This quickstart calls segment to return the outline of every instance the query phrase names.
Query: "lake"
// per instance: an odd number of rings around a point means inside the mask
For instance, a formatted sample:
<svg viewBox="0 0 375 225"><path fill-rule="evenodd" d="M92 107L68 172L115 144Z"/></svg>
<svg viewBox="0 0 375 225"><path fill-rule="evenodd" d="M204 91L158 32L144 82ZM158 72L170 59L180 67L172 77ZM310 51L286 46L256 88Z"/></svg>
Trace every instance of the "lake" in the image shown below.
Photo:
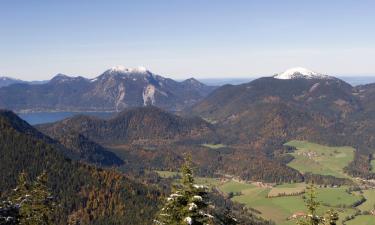
<svg viewBox="0 0 375 225"><path fill-rule="evenodd" d="M20 113L17 115L27 122L32 125L47 123L55 122L70 117L77 115L86 115L93 116L106 119L111 117L116 113L112 112L34 112L30 113Z"/></svg>

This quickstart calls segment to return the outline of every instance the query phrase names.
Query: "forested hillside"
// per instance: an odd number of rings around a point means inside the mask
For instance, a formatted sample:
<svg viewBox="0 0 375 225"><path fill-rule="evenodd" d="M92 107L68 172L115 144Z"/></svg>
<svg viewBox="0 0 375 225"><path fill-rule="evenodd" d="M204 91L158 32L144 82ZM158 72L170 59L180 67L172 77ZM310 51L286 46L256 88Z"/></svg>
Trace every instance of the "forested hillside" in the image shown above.
<svg viewBox="0 0 375 225"><path fill-rule="evenodd" d="M270 158L275 158L282 149L282 145L291 140L305 140L333 146L353 146L356 150L355 161L346 169L350 173L365 177L371 177L371 154L374 154L375 145L374 138L375 120L373 116L374 106L372 99L374 91L373 85L367 85L354 87L339 79L332 77L322 77L277 79L273 77L265 77L240 85L227 85L219 88L202 101L194 106L188 113L202 116L204 118L215 123L216 131L223 143L232 144L248 145L262 152ZM362 158L367 160L357 160Z"/></svg>
<svg viewBox="0 0 375 225"><path fill-rule="evenodd" d="M123 144L135 142L148 141L155 144L159 141L165 141L170 142L187 139L202 139L205 137L211 137L213 133L212 125L198 117L190 118L186 118L178 116L166 111L152 106L128 109L123 111L112 118L107 120L86 116L78 116L54 123L38 126L40 130L53 137L57 137L65 136L66 133L73 132L79 133L93 141L105 144Z"/></svg>
<svg viewBox="0 0 375 225"><path fill-rule="evenodd" d="M17 175L24 171L30 175L30 179L33 179L44 171L48 172L48 184L61 205L55 213L56 224L66 225L69 220L77 220L84 224L123 224L123 221L127 221L127 224L146 224L151 222L159 201L160 192L154 187L150 185L146 186L114 171L101 169L94 167L78 163L66 158L54 145L47 142L40 137L32 132L27 132L33 128L27 128L24 122L12 113L8 111L1 111L0 116L0 150L1 154L0 163L0 192L3 196L16 186Z"/></svg>

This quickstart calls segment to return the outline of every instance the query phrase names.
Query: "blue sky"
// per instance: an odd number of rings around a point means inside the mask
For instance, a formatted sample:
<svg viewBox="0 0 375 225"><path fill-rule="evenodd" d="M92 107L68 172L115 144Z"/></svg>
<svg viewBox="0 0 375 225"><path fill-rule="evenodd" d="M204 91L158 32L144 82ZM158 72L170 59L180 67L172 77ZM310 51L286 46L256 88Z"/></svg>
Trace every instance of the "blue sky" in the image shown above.
<svg viewBox="0 0 375 225"><path fill-rule="evenodd" d="M334 75L375 75L375 0L328 0L262 1L180 0L155 0L113 1L109 0L63 1L31 1L5 0L0 2L0 74L30 80L47 79L59 73L92 77L115 65L124 65L128 67L143 66L156 73L179 79L193 76L198 78L217 77L248 77L270 75L295 66L302 66L316 71Z"/></svg>

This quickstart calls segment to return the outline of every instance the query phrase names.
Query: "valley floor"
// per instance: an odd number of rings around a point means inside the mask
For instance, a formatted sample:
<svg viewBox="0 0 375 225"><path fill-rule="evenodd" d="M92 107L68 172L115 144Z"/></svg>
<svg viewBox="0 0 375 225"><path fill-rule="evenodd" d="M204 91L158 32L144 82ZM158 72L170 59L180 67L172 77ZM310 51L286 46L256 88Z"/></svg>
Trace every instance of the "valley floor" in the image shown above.
<svg viewBox="0 0 375 225"><path fill-rule="evenodd" d="M353 182L353 185L333 186L317 186L317 198L320 203L319 213L323 213L329 209L335 209L339 214L340 219L339 224L345 225L375 225L375 187L364 185L362 180L351 177L342 170L353 160L355 150L351 147L331 147L303 141L292 141L285 144L297 148L292 154L295 158L287 165L298 170L303 173L309 172L322 175L330 175L339 178L347 178ZM306 183L294 183L270 184L259 182L247 182L241 181L233 177L213 178L204 178L198 177L196 182L219 190L222 194L230 197L233 201L241 203L255 212L260 216L266 219L274 221L277 225L289 225L296 224L296 219L307 211L304 199L306 187ZM178 177L176 172L164 171L157 171L160 176L165 178ZM355 186L360 189L355 191L349 191ZM217 146L206 145L212 148Z"/></svg>

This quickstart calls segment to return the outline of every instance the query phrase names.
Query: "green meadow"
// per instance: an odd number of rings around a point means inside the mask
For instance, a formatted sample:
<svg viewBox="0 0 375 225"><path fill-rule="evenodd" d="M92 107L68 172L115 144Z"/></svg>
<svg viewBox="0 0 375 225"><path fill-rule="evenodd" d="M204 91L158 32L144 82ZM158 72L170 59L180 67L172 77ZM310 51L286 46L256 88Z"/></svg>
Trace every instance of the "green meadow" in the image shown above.
<svg viewBox="0 0 375 225"><path fill-rule="evenodd" d="M363 190L361 194L366 198L366 201L364 203L357 207L358 208L363 211L370 211L374 209L375 209L375 189L370 189L368 190ZM360 194L359 192L358 194Z"/></svg>
<svg viewBox="0 0 375 225"><path fill-rule="evenodd" d="M156 171L154 172L158 173L159 176L163 178L170 178L178 175L179 173L180 172L166 171Z"/></svg>
<svg viewBox="0 0 375 225"><path fill-rule="evenodd" d="M232 198L232 200L243 204L250 208L256 209L257 211L261 212L260 216L274 221L278 224L284 225L295 224L295 220L288 220L293 214L306 211L304 199L302 194L294 196L270 197L268 196L273 196L278 193L288 193L290 194L299 193L304 190L306 186L304 183L288 184L278 185L272 188L260 187L253 184L247 184L234 181L229 181L221 185L217 188L226 193L235 192L240 192L241 194ZM322 213L326 210L332 207L338 211L341 219L354 214L356 209L341 207L345 205L350 205L360 199L360 196L350 194L346 192L346 187L341 188L317 188L317 194L318 200L323 204L320 208L320 213Z"/></svg>
<svg viewBox="0 0 375 225"><path fill-rule="evenodd" d="M270 190L269 194L268 192L268 197L276 197L280 195L288 195L299 194L305 191L306 185L305 183L296 183L292 184L284 184L276 186Z"/></svg>
<svg viewBox="0 0 375 225"><path fill-rule="evenodd" d="M207 185L205 186L211 187L215 187L221 184L220 179L216 178L202 177L195 177L195 182L198 184ZM167 171L162 171L156 170L158 171L154 171L161 177L164 178L172 178L180 174L179 172Z"/></svg>
<svg viewBox="0 0 375 225"><path fill-rule="evenodd" d="M371 215L360 215L351 220L346 222L345 224L348 225L375 225L375 216Z"/></svg>
<svg viewBox="0 0 375 225"><path fill-rule="evenodd" d="M231 180L219 186L219 190L220 190L225 193L236 192L242 192L242 191L250 189L255 188L255 186L251 184L249 184L238 182Z"/></svg>
<svg viewBox="0 0 375 225"><path fill-rule="evenodd" d="M247 183L234 180L227 180L223 181L216 178L208 178L196 177L196 183L218 188L222 192L227 194L233 193L232 201L244 204L247 207L259 212L259 216L273 221L278 225L292 225L297 223L291 217L295 214L307 211L304 200L305 190L307 185L304 183L286 183L273 186L267 185L262 186L257 183ZM284 145L296 147L297 151L287 154L291 154L296 158L287 165L298 170L303 173L309 172L317 174L330 175L342 178L352 178L343 172L343 168L349 164L353 159L355 150L351 147L331 147L304 141L290 141ZM358 210L365 211L370 211L374 209L375 201L375 190L364 190L360 192L351 193L347 192L348 186L343 186L334 188L330 187L317 187L317 199L321 204L318 213L322 214L329 209L334 209L339 213L340 219L339 224L342 224L342 220L348 217L354 216ZM345 223L347 225L375 225L375 216L360 215ZM179 173L166 171L157 171L161 177L172 177ZM220 144L216 145L206 144L202 146L214 149L226 147ZM351 206L363 197L367 198L365 202L355 208Z"/></svg>
<svg viewBox="0 0 375 225"><path fill-rule="evenodd" d="M355 149L351 147L343 146L345 147L332 147L326 146L304 141L298 141L294 140L287 143L284 145L289 146L296 147L297 149L294 153L288 153L296 157L287 165L300 171L302 173L310 172L316 174L326 175L330 175L341 178L351 178L343 172L344 167L345 167L352 161L354 157L354 153Z"/></svg>

